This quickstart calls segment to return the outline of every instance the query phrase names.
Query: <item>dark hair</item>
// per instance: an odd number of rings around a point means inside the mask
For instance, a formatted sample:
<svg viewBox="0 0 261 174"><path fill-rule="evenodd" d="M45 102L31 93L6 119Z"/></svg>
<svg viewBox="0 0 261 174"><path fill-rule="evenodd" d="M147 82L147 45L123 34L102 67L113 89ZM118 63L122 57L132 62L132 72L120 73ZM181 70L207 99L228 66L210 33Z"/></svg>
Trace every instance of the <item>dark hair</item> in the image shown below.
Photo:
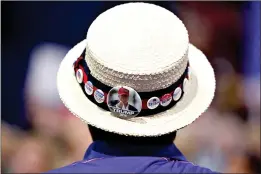
<svg viewBox="0 0 261 174"><path fill-rule="evenodd" d="M116 143L118 142L136 145L167 145L172 144L176 136L176 133L178 132L175 131L171 133L155 137L138 137L121 135L114 133L109 132L102 130L90 125L88 125L89 127L89 129L93 139L93 141L101 140L103 141Z"/></svg>

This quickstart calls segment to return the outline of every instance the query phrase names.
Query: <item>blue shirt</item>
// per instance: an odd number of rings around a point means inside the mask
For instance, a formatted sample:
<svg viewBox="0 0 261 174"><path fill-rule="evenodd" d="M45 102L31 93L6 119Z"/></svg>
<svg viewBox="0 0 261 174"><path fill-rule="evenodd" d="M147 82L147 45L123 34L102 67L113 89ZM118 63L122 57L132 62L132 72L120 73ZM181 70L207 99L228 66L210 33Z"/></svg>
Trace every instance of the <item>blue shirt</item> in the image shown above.
<svg viewBox="0 0 261 174"><path fill-rule="evenodd" d="M196 165L192 163L187 161L183 154L179 151L175 145L173 144L166 146L152 146L148 147L142 146L136 146L125 144L117 144L115 143L111 144L101 141L94 141L89 147L86 152L82 161L79 161L64 167L49 171L48 173L216 173L209 169L202 167Z"/></svg>

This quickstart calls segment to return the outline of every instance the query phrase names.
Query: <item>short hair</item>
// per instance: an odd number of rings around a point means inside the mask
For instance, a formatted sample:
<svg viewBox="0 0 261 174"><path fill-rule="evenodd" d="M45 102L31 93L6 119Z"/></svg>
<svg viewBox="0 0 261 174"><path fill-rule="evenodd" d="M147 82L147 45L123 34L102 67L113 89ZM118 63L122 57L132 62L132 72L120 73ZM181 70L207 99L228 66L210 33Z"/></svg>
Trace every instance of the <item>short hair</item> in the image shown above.
<svg viewBox="0 0 261 174"><path fill-rule="evenodd" d="M136 145L167 145L172 144L176 137L177 130L168 134L158 136L154 137L143 137L127 136L114 133L105 131L103 130L90 125L88 125L89 127L90 132L92 136L93 141L101 140L103 141L116 143L118 142L122 143L126 143Z"/></svg>

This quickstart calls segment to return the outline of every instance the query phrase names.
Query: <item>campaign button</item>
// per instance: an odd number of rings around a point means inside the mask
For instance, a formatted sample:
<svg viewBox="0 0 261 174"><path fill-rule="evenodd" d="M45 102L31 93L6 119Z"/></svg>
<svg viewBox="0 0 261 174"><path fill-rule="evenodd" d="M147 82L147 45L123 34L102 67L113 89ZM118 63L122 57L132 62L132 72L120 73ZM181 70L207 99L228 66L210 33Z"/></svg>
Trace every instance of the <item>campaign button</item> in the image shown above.
<svg viewBox="0 0 261 174"><path fill-rule="evenodd" d="M182 94L182 89L179 87L178 87L174 90L173 95L173 99L174 101L178 101L180 98Z"/></svg>
<svg viewBox="0 0 261 174"><path fill-rule="evenodd" d="M78 83L82 83L83 79L83 71L80 69L78 69L76 73L76 78L78 82Z"/></svg>
<svg viewBox="0 0 261 174"><path fill-rule="evenodd" d="M137 116L140 112L142 108L142 103L141 99L139 95L133 88L125 86L116 86L110 90L107 96L107 103L108 107L114 116L125 119L131 118Z"/></svg>
<svg viewBox="0 0 261 174"><path fill-rule="evenodd" d="M104 92L102 90L98 89L94 92L94 97L97 102L99 103L103 103L105 99Z"/></svg>
<svg viewBox="0 0 261 174"><path fill-rule="evenodd" d="M186 92L187 92L188 88L187 90L188 86L188 79L186 77L183 82L183 91Z"/></svg>
<svg viewBox="0 0 261 174"><path fill-rule="evenodd" d="M161 99L160 103L163 107L164 105L164 107L169 105L172 99L172 96L170 94L166 94L162 96Z"/></svg>
<svg viewBox="0 0 261 174"><path fill-rule="evenodd" d="M150 109L154 109L158 107L160 103L160 99L157 97L154 97L150 98L147 102L147 107Z"/></svg>
<svg viewBox="0 0 261 174"><path fill-rule="evenodd" d="M191 77L191 69L192 68L188 67L188 72L187 72L189 80Z"/></svg>
<svg viewBox="0 0 261 174"><path fill-rule="evenodd" d="M87 82L85 85L85 91L88 95L92 95L93 93L93 86L92 82L88 81Z"/></svg>

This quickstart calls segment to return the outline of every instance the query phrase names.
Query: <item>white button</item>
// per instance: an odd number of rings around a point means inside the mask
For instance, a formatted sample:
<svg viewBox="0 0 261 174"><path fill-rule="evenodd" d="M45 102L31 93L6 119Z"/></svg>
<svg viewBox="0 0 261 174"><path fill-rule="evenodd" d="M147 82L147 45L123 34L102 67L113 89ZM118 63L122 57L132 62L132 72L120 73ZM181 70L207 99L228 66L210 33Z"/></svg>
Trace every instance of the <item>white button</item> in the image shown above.
<svg viewBox="0 0 261 174"><path fill-rule="evenodd" d="M183 91L186 92L187 92L188 88L187 90L188 86L188 79L186 77L183 82Z"/></svg>
<svg viewBox="0 0 261 174"><path fill-rule="evenodd" d="M147 102L147 107L150 109L154 109L158 107L160 103L160 99L157 97L154 97L150 98Z"/></svg>
<svg viewBox="0 0 261 174"><path fill-rule="evenodd" d="M88 81L87 82L85 85L85 91L88 95L92 95L93 93L93 86L92 82Z"/></svg>
<svg viewBox="0 0 261 174"><path fill-rule="evenodd" d="M97 102L99 103L103 103L105 99L104 92L102 90L98 89L94 92L94 97Z"/></svg>
<svg viewBox="0 0 261 174"><path fill-rule="evenodd" d="M82 83L83 79L83 71L80 69L78 69L76 73L76 78L78 82L78 83Z"/></svg>
<svg viewBox="0 0 261 174"><path fill-rule="evenodd" d="M178 101L180 99L182 92L181 88L179 87L177 87L174 92L173 95L173 99L174 101Z"/></svg>

